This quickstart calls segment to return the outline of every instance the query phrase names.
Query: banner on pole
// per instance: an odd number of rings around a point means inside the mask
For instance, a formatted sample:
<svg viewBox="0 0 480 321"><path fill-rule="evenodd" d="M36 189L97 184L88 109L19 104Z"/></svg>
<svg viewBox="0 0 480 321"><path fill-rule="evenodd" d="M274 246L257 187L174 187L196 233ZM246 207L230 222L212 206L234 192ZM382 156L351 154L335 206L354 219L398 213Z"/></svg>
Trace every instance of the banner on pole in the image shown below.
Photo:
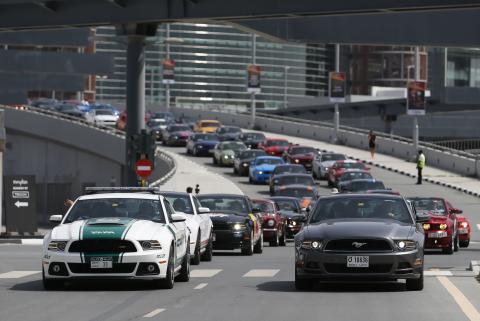
<svg viewBox="0 0 480 321"><path fill-rule="evenodd" d="M426 87L426 82L410 81L407 87L407 114L410 115L420 116L426 114L426 101L425 97Z"/></svg>
<svg viewBox="0 0 480 321"><path fill-rule="evenodd" d="M344 72L330 72L329 75L329 96L330 102L339 103L343 103L345 102L346 90L346 73Z"/></svg>
<svg viewBox="0 0 480 321"><path fill-rule="evenodd" d="M252 93L260 93L261 91L261 67L257 65L249 65L247 69L247 92Z"/></svg>
<svg viewBox="0 0 480 321"><path fill-rule="evenodd" d="M175 68L175 61L172 59L165 59L162 63L163 68L162 73L162 83L165 84L174 84L175 82L174 70Z"/></svg>

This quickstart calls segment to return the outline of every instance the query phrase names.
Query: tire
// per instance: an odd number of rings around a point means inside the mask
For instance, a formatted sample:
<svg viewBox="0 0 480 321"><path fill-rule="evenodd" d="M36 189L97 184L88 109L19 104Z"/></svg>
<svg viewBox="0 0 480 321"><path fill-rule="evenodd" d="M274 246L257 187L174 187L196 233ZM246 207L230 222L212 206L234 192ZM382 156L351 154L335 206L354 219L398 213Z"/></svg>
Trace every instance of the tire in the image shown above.
<svg viewBox="0 0 480 321"><path fill-rule="evenodd" d="M254 253L261 254L263 251L263 234L263 230L261 230L260 233L260 237L258 241L256 243L254 247Z"/></svg>
<svg viewBox="0 0 480 321"><path fill-rule="evenodd" d="M252 178L253 177L249 176L249 183L253 184L254 183Z"/></svg>
<svg viewBox="0 0 480 321"><path fill-rule="evenodd" d="M295 286L296 290L303 291L312 289L312 280L307 278L300 278L298 277L296 267L295 269Z"/></svg>
<svg viewBox="0 0 480 321"><path fill-rule="evenodd" d="M454 241L454 252L458 252L459 248L459 243L458 234L456 234Z"/></svg>
<svg viewBox="0 0 480 321"><path fill-rule="evenodd" d="M158 285L160 287L164 289L172 289L174 286L175 281L174 274L175 259L173 246L171 246L170 251L168 262L167 270L167 274L165 279L159 280Z"/></svg>
<svg viewBox="0 0 480 321"><path fill-rule="evenodd" d="M213 243L212 236L211 234L209 241L209 242L206 248L204 253L201 256L201 260L204 261L208 262L212 261L213 251Z"/></svg>
<svg viewBox="0 0 480 321"><path fill-rule="evenodd" d="M470 240L465 240L467 241L459 241L459 247L462 248L467 248L469 246Z"/></svg>
<svg viewBox="0 0 480 321"><path fill-rule="evenodd" d="M63 280L51 279L46 278L45 275L43 268L42 269L42 281L44 289L48 291L57 290L59 290L63 288L64 286L64 282Z"/></svg>
<svg viewBox="0 0 480 321"><path fill-rule="evenodd" d="M192 152L192 155L196 157L198 156L198 151L196 147L195 147Z"/></svg>
<svg viewBox="0 0 480 321"><path fill-rule="evenodd" d="M254 248L253 243L253 231L251 231L250 240L250 241L245 244L244 245L241 250L241 253L244 255L250 256L253 255Z"/></svg>
<svg viewBox="0 0 480 321"><path fill-rule="evenodd" d="M328 187L333 187L333 182L330 181L330 179L328 179Z"/></svg>
<svg viewBox="0 0 480 321"><path fill-rule="evenodd" d="M424 286L424 280L423 269L420 278L416 279L407 279L406 282L406 287L407 291L419 291L423 290Z"/></svg>
<svg viewBox="0 0 480 321"><path fill-rule="evenodd" d="M195 249L195 251L191 259L191 262L189 262L193 265L199 265L200 263L200 249L201 237L200 239L201 234L200 229L198 232L196 244Z"/></svg>
<svg viewBox="0 0 480 321"><path fill-rule="evenodd" d="M279 241L279 245L282 246L286 246L286 231L284 227L282 234L282 235Z"/></svg>
<svg viewBox="0 0 480 321"><path fill-rule="evenodd" d="M180 273L177 277L177 280L180 282L188 282L190 279L190 253L189 246L187 246L187 250L183 259L183 261L181 267ZM191 243L189 239L187 244Z"/></svg>
<svg viewBox="0 0 480 321"><path fill-rule="evenodd" d="M447 248L443 248L442 250L444 254L446 254L450 255L454 253L454 238L452 237L450 241L449 246Z"/></svg>
<svg viewBox="0 0 480 321"><path fill-rule="evenodd" d="M213 164L217 165L218 162L217 161L214 155L213 158Z"/></svg>
<svg viewBox="0 0 480 321"><path fill-rule="evenodd" d="M278 247L280 243L279 231L278 233L278 230L273 241L272 239L269 243L270 246L273 247Z"/></svg>

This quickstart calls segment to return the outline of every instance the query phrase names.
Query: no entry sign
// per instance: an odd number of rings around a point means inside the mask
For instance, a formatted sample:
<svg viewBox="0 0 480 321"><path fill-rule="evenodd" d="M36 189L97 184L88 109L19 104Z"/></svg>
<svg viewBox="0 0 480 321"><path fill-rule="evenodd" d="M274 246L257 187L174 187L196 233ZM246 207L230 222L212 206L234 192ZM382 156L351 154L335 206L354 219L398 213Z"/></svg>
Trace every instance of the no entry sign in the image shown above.
<svg viewBox="0 0 480 321"><path fill-rule="evenodd" d="M136 162L135 169L136 173L139 177L146 178L151 175L151 174L153 170L153 165L151 161L147 159L141 159Z"/></svg>

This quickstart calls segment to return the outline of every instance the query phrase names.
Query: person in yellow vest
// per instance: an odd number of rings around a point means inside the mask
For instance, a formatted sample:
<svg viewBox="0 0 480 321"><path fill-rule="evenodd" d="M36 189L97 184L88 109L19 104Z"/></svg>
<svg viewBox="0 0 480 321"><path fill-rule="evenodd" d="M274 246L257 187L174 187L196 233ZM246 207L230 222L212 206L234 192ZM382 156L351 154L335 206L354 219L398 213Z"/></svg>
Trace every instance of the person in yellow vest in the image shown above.
<svg viewBox="0 0 480 321"><path fill-rule="evenodd" d="M425 162L426 162L425 156L422 150L419 150L418 154L417 163L417 168L418 172L417 179L417 184L422 184L422 172L425 166Z"/></svg>

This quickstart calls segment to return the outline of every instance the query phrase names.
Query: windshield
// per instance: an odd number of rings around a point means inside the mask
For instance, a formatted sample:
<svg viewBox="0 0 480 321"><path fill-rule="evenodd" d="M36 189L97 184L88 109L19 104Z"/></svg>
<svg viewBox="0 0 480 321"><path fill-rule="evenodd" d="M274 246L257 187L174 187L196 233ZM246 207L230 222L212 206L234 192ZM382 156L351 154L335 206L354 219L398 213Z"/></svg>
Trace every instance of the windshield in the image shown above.
<svg viewBox="0 0 480 321"><path fill-rule="evenodd" d="M340 177L340 181L347 181L357 179L371 179L373 178L371 174L366 172L346 172Z"/></svg>
<svg viewBox="0 0 480 321"><path fill-rule="evenodd" d="M194 141L217 141L219 140L217 135L215 134L197 134L192 137L193 142Z"/></svg>
<svg viewBox="0 0 480 321"><path fill-rule="evenodd" d="M274 213L275 211L273 203L261 201L255 201L255 200L251 202L253 203L255 208L257 208L261 211L267 213Z"/></svg>
<svg viewBox="0 0 480 321"><path fill-rule="evenodd" d="M446 209L443 200L439 199L415 199L411 200L413 201L415 208L418 212L425 212L427 211L435 213L435 214L446 215Z"/></svg>
<svg viewBox="0 0 480 321"><path fill-rule="evenodd" d="M242 143L227 143L229 144L224 144L222 148L224 150L237 150L246 149L246 146Z"/></svg>
<svg viewBox="0 0 480 321"><path fill-rule="evenodd" d="M309 147L296 147L291 149L291 154L295 155L296 154L303 154L314 153L318 152L313 148Z"/></svg>
<svg viewBox="0 0 480 321"><path fill-rule="evenodd" d="M347 162L345 163L340 163L335 167L339 168L354 169L364 169L365 167L366 166L362 163L356 162Z"/></svg>
<svg viewBox="0 0 480 321"><path fill-rule="evenodd" d="M256 133L247 133L242 136L242 139L247 140L261 140L265 139L265 135Z"/></svg>
<svg viewBox="0 0 480 321"><path fill-rule="evenodd" d="M234 212L241 215L245 216L249 215L249 208L247 202L244 198L237 197L221 196L199 196L198 198L202 206L209 208L211 212Z"/></svg>
<svg viewBox="0 0 480 321"><path fill-rule="evenodd" d="M269 140L268 142L267 140L266 146L280 146L284 147L285 146L289 146L289 142L288 141L278 140Z"/></svg>
<svg viewBox="0 0 480 321"><path fill-rule="evenodd" d="M142 219L151 220L156 222L165 223L165 219L163 210L159 200L122 198L106 198L102 199L78 200L73 206L69 212L64 223L70 223L79 220L83 220L93 218L112 218L117 217Z"/></svg>
<svg viewBox="0 0 480 321"><path fill-rule="evenodd" d="M297 166L293 165L289 165L285 166L279 166L275 168L274 174L277 175L285 173L306 173L306 170L304 166L300 165Z"/></svg>
<svg viewBox="0 0 480 321"><path fill-rule="evenodd" d="M180 126L173 126L169 127L169 131L171 132L184 131L188 131L191 129L187 126L183 125L178 125Z"/></svg>
<svg viewBox="0 0 480 321"><path fill-rule="evenodd" d="M202 127L220 127L220 124L216 122L203 122L199 125Z"/></svg>
<svg viewBox="0 0 480 321"><path fill-rule="evenodd" d="M386 189L385 185L381 182L377 181L376 182L370 181L356 181L358 182L353 182L346 187L347 190L353 192L358 192L372 190L382 190Z"/></svg>
<svg viewBox="0 0 480 321"><path fill-rule="evenodd" d="M147 124L147 126L151 127L156 126L164 125L168 123L167 122L165 119L151 119Z"/></svg>
<svg viewBox="0 0 480 321"><path fill-rule="evenodd" d="M95 113L97 115L113 115L113 112L109 110L96 110Z"/></svg>
<svg viewBox="0 0 480 321"><path fill-rule="evenodd" d="M413 220L405 202L401 199L397 199L380 197L349 197L347 198L338 197L327 199L321 199L318 201L309 223L315 223L327 220L350 219L348 220L371 219L394 220L411 224Z"/></svg>
<svg viewBox="0 0 480 321"><path fill-rule="evenodd" d="M291 212L300 213L300 209L297 203L293 200L275 200L280 209L280 211L286 211Z"/></svg>
<svg viewBox="0 0 480 321"><path fill-rule="evenodd" d="M264 151L260 150L256 151L248 150L241 153L239 158L245 159L246 158L257 158L255 157L266 155L266 153Z"/></svg>
<svg viewBox="0 0 480 321"><path fill-rule="evenodd" d="M219 133L223 134L224 133L239 133L241 132L240 128L234 127L223 127L219 129L218 132Z"/></svg>
<svg viewBox="0 0 480 321"><path fill-rule="evenodd" d="M279 159L269 158L263 158L261 159L257 159L255 163L255 165L262 165L266 164L273 165L283 164L284 163L282 159L278 158Z"/></svg>
<svg viewBox="0 0 480 321"><path fill-rule="evenodd" d="M315 198L315 195L313 190L312 189L302 188L286 188L284 189L280 189L276 194L276 196L283 196L299 198Z"/></svg>
<svg viewBox="0 0 480 321"><path fill-rule="evenodd" d="M173 119L174 118L173 114L165 112L157 112L152 115L152 118L160 119L164 118L163 119L169 118Z"/></svg>
<svg viewBox="0 0 480 321"><path fill-rule="evenodd" d="M296 184L301 185L314 185L314 182L313 177L307 176L302 176L290 175L282 177L274 179L274 183L276 185L292 185Z"/></svg>
<svg viewBox="0 0 480 321"><path fill-rule="evenodd" d="M346 159L345 155L341 154L324 154L321 156L321 160L322 162L329 161L346 160Z"/></svg>
<svg viewBox="0 0 480 321"><path fill-rule="evenodd" d="M162 194L169 202L173 207L175 211L182 212L188 214L194 214L194 212L190 199L189 195L184 195L166 194Z"/></svg>

